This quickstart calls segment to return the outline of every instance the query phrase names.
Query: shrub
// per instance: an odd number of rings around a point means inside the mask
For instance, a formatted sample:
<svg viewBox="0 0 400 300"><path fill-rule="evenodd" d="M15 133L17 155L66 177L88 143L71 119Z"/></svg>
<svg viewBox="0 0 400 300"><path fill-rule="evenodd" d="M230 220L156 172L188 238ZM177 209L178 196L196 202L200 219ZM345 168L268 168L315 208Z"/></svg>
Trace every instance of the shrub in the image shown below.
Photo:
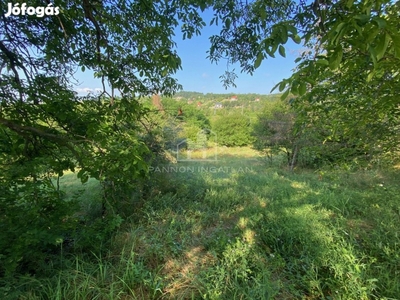
<svg viewBox="0 0 400 300"><path fill-rule="evenodd" d="M217 140L219 145L231 147L238 146L245 146L251 144L254 138L251 135L251 128L249 119L242 115L236 114L232 115L222 116L215 121L212 127L214 132L217 134Z"/></svg>
<svg viewBox="0 0 400 300"><path fill-rule="evenodd" d="M70 233L74 231L77 221L72 215L77 209L76 203L64 201L58 191L53 187L47 179L41 180L27 181L23 184L18 184L10 182L0 182L1 190L5 192L0 195L0 231L2 235L0 239L0 274L7 277L12 276L17 272L24 274L40 272L46 261L53 254L57 253Z"/></svg>

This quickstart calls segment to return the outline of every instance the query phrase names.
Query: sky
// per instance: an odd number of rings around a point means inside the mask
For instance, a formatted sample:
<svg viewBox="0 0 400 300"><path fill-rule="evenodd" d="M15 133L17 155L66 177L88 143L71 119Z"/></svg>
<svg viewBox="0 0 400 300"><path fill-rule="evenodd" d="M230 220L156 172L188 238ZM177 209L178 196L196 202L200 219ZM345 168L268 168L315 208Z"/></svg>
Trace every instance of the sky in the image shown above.
<svg viewBox="0 0 400 300"><path fill-rule="evenodd" d="M244 94L249 93L266 94L270 94L272 88L283 79L290 77L291 73L295 66L294 60L298 57L300 46L290 40L285 46L286 50L286 58L281 57L277 52L274 58L269 58L264 60L252 76L248 74L240 72L240 66L231 66L230 69L235 68L238 77L235 81L236 87L224 88L219 77L224 74L226 67L226 62L222 61L216 64L207 59L207 51L210 46L209 37L213 34L218 34L218 28L207 26L201 32L201 36L195 36L188 40L182 40L182 33L176 32L175 40L177 44L177 51L182 61L182 69L175 74L175 77L182 86L184 91L194 91L204 93L231 93ZM98 79L94 79L92 73L88 72L83 73L79 71L74 77L79 80L80 85L75 89L80 95L84 95L90 92L95 92L100 89L101 85ZM211 13L204 14L204 20L208 25L211 18Z"/></svg>

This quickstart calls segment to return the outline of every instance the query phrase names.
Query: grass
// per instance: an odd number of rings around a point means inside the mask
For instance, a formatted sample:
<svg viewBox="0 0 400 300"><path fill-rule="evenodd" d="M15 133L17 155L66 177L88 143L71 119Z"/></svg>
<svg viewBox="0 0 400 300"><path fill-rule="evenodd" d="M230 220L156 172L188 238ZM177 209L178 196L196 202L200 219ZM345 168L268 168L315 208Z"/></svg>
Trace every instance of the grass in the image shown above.
<svg viewBox="0 0 400 300"><path fill-rule="evenodd" d="M92 205L97 201L98 201L101 194L100 186L98 181L92 178L89 179L86 183L82 185L77 178L76 174L69 172L65 172L64 176L60 177L59 184L60 184L60 188L65 194L66 199L69 200L76 198L78 198L87 205Z"/></svg>
<svg viewBox="0 0 400 300"><path fill-rule="evenodd" d="M82 254L67 259L64 267L55 278L28 278L20 289L20 299L398 299L400 292L400 192L398 172L366 171L351 173L347 171L331 171L322 173L300 170L290 173L276 166L267 165L253 155L249 156L244 148L230 152L221 153L216 161L178 162L179 169L158 168L153 174L162 184L152 198L145 202L114 236L110 247L103 256ZM61 184L69 198L79 194L86 210L90 211L98 200L98 182L88 181L83 192L71 174L62 179Z"/></svg>

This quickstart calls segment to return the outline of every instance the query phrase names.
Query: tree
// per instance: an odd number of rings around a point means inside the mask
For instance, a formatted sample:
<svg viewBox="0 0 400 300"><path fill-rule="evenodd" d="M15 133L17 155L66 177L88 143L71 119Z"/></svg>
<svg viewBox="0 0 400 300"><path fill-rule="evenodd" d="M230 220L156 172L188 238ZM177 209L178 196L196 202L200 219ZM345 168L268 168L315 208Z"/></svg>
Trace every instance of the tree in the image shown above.
<svg viewBox="0 0 400 300"><path fill-rule="evenodd" d="M282 100L275 102L267 102L264 106L262 112L258 114L256 123L254 124L252 134L254 136L253 147L258 150L265 153L272 163L273 155L282 151L286 154L287 158L288 167L294 166L296 160L297 146L298 148L297 140L293 133L293 129L295 116L293 111L290 111L290 107L284 104Z"/></svg>
<svg viewBox="0 0 400 300"><path fill-rule="evenodd" d="M326 132L324 138L325 145L335 143L341 145L341 160L345 157L352 158L362 155L371 158L375 154L398 149L398 126L400 107L397 95L399 91L400 43L400 28L398 24L399 2L379 1L372 3L365 2L355 3L340 3L330 4L319 11L324 17L323 28L314 29L314 34L319 33L320 37L316 39L309 39L308 45L310 50L303 54L297 71L283 85L287 84L288 90L301 96L292 105L301 113L303 121L311 125L311 128L323 127ZM340 16L333 13L335 11L340 12Z"/></svg>
<svg viewBox="0 0 400 300"><path fill-rule="evenodd" d="M307 48L297 60L298 67L291 77L282 81L274 88L283 93L282 98L286 98L290 93L299 96L292 104L303 122L296 122L300 126L296 130L309 127L311 115L320 120L327 116L326 111L340 111L346 115L339 120L329 119L333 122L325 135L328 139L336 139L335 134L341 132L351 139L344 142L364 148L375 143L386 144L384 148L392 150L398 149L398 130L399 102L398 98L400 73L398 72L400 61L400 29L398 21L399 2L386 0L373 1L324 1L316 0L310 3L287 1L272 2L257 1L247 4L231 1L229 5L218 8L214 20L220 20L222 24L221 35L210 38L212 43L209 56L212 61L217 61L224 57L228 57L228 64L239 63L243 72L253 73L265 58L274 57L276 52L285 57L284 45L289 38L298 43L302 42ZM229 70L222 78L225 85L232 84L233 72ZM353 122L357 115L357 125ZM269 3L272 6L265 9Z"/></svg>
<svg viewBox="0 0 400 300"><path fill-rule="evenodd" d="M227 147L240 146L244 146L249 145L252 141L250 120L244 116L240 114L230 114L232 115L221 116L213 122L212 130L216 133L217 137L217 141L218 145L229 146Z"/></svg>
<svg viewBox="0 0 400 300"><path fill-rule="evenodd" d="M0 242L0 273L10 275L19 267L34 270L37 266L27 266L37 260L28 253L39 253L61 244L77 224L72 205L66 205L52 180L52 176L61 176L65 170L77 171L83 182L90 176L99 179L104 186L102 231L118 225L118 206L123 197L129 197L130 191L137 188L137 180L147 176L149 162L152 156L148 137L152 135L145 123L146 109L138 102L138 97L157 93L170 94L180 87L172 76L180 67L181 62L176 52L173 37L175 28L181 23L183 35L188 38L199 33L204 24L198 13L206 8L208 1L184 1L164 2L117 0L98 1L94 0L72 1L58 0L53 4L59 8L59 15L40 17L28 14L6 17L7 3L0 2L0 96L0 138L1 142L0 175L0 201L1 228L13 233ZM78 97L74 91L74 72L78 69L92 71L102 84L101 94ZM32 219L31 226L21 220L25 214ZM32 1L29 6L43 6L42 1Z"/></svg>

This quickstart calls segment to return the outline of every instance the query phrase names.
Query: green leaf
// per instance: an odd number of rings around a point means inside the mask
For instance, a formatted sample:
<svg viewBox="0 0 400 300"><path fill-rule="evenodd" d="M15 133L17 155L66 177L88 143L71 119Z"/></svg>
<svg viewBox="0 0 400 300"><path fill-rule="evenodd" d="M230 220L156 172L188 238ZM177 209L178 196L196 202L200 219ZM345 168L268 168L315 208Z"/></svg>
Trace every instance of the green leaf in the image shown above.
<svg viewBox="0 0 400 300"><path fill-rule="evenodd" d="M295 26L287 24L286 27L287 31L293 33L291 34L295 34L296 36L297 32L297 28Z"/></svg>
<svg viewBox="0 0 400 300"><path fill-rule="evenodd" d="M379 33L379 28L375 27L371 28L373 29L367 31L367 36L365 38L364 43L368 45L369 44L373 42L376 38Z"/></svg>
<svg viewBox="0 0 400 300"><path fill-rule="evenodd" d="M374 67L376 67L377 61L377 55L376 50L372 47L370 46L368 49L368 50L370 54L370 58L372 59Z"/></svg>
<svg viewBox="0 0 400 300"><path fill-rule="evenodd" d="M316 81L310 78L306 77L305 80L307 82L314 86L315 84L316 86Z"/></svg>
<svg viewBox="0 0 400 300"><path fill-rule="evenodd" d="M286 99L289 94L290 90L291 89L287 89L281 96L281 99L284 100Z"/></svg>
<svg viewBox="0 0 400 300"><path fill-rule="evenodd" d="M266 10L262 9L259 10L261 20L265 20L267 18L267 14Z"/></svg>
<svg viewBox="0 0 400 300"><path fill-rule="evenodd" d="M85 72L85 66L82 66L81 69L82 72Z"/></svg>
<svg viewBox="0 0 400 300"><path fill-rule="evenodd" d="M391 39L389 34L388 33L384 33L386 34L380 36L378 39L377 43L377 47L375 48L376 56L377 60L380 60L384 55L387 49L389 43Z"/></svg>
<svg viewBox="0 0 400 300"><path fill-rule="evenodd" d="M371 18L367 15L356 15L358 16L354 16L354 19L359 21L357 23L361 26L362 26L368 23L370 19Z"/></svg>
<svg viewBox="0 0 400 300"><path fill-rule="evenodd" d="M339 33L345 25L346 23L343 22L341 23L336 27L335 32Z"/></svg>
<svg viewBox="0 0 400 300"><path fill-rule="evenodd" d="M276 90L276 89L279 85L279 90L281 93L284 89L286 85L285 83L283 87L281 90L281 86L284 82L285 81L280 81L282 82L279 82L276 84L275 85L271 90L271 93Z"/></svg>
<svg viewBox="0 0 400 300"><path fill-rule="evenodd" d="M378 27L381 29L385 28L386 26L386 20L380 17L374 17L372 21L376 23L377 23Z"/></svg>
<svg viewBox="0 0 400 300"><path fill-rule="evenodd" d="M231 21L228 17L225 21L225 25L226 29L229 29L230 27Z"/></svg>
<svg viewBox="0 0 400 300"><path fill-rule="evenodd" d="M375 74L375 71L371 71L368 75L367 78L367 82L370 82Z"/></svg>
<svg viewBox="0 0 400 300"><path fill-rule="evenodd" d="M279 84L279 92L281 92L285 89L286 85L286 83L287 82L283 81Z"/></svg>
<svg viewBox="0 0 400 300"><path fill-rule="evenodd" d="M359 26L355 20L352 20L352 24L360 36L363 36L363 32L361 27Z"/></svg>
<svg viewBox="0 0 400 300"><path fill-rule="evenodd" d="M281 86L279 85L283 82L281 82L277 84L271 89L271 93L279 86Z"/></svg>
<svg viewBox="0 0 400 300"><path fill-rule="evenodd" d="M303 96L306 92L306 84L303 82L301 82L298 89L300 97L301 96Z"/></svg>
<svg viewBox="0 0 400 300"><path fill-rule="evenodd" d="M281 44L279 47L279 53L282 57L286 57L285 50L285 49Z"/></svg>
<svg viewBox="0 0 400 300"><path fill-rule="evenodd" d="M274 54L278 48L279 44L278 43L274 43L276 44L273 44L271 48L271 52Z"/></svg>
<svg viewBox="0 0 400 300"><path fill-rule="evenodd" d="M328 66L329 64L328 60L324 59L318 59L316 62L316 64Z"/></svg>
<svg viewBox="0 0 400 300"><path fill-rule="evenodd" d="M260 65L264 57L264 56L262 52L259 52L259 53L255 61L254 68L257 69Z"/></svg>
<svg viewBox="0 0 400 300"><path fill-rule="evenodd" d="M288 39L288 35L287 31L285 27L283 27L281 31L280 37L283 44L285 44L286 43Z"/></svg>
<svg viewBox="0 0 400 300"><path fill-rule="evenodd" d="M207 3L204 1L200 1L199 4L199 6L202 12L204 12L204 11L207 7Z"/></svg>
<svg viewBox="0 0 400 300"><path fill-rule="evenodd" d="M301 61L302 59L302 57L297 57L299 58L296 58L294 62L297 63Z"/></svg>
<svg viewBox="0 0 400 300"><path fill-rule="evenodd" d="M345 27L346 23L342 22L336 27L335 31L336 33L334 37L332 42L334 45L338 45L342 37L345 32Z"/></svg>
<svg viewBox="0 0 400 300"><path fill-rule="evenodd" d="M270 46L269 45L265 47L265 52L266 50L267 54L273 58L275 57L274 54L274 53L276 50L276 49L273 51L272 52L273 48L272 46L270 50Z"/></svg>
<svg viewBox="0 0 400 300"><path fill-rule="evenodd" d="M293 36L292 39L296 44L300 44L301 43L301 39L299 35L297 35L297 34Z"/></svg>
<svg viewBox="0 0 400 300"><path fill-rule="evenodd" d="M335 50L335 51L331 57L330 56L329 62L329 66L331 70L334 70L338 68L342 59L343 53L342 47L339 45Z"/></svg>
<svg viewBox="0 0 400 300"><path fill-rule="evenodd" d="M82 169L82 170L79 171L77 175L78 179L79 177L82 183L86 183L89 179L89 174L88 176L87 172Z"/></svg>
<svg viewBox="0 0 400 300"><path fill-rule="evenodd" d="M297 82L293 82L290 90L292 94L297 95L299 94L298 88L299 84Z"/></svg>
<svg viewBox="0 0 400 300"><path fill-rule="evenodd" d="M400 58L400 36L397 34L391 34L391 38L393 42L393 46L395 53L395 57Z"/></svg>

